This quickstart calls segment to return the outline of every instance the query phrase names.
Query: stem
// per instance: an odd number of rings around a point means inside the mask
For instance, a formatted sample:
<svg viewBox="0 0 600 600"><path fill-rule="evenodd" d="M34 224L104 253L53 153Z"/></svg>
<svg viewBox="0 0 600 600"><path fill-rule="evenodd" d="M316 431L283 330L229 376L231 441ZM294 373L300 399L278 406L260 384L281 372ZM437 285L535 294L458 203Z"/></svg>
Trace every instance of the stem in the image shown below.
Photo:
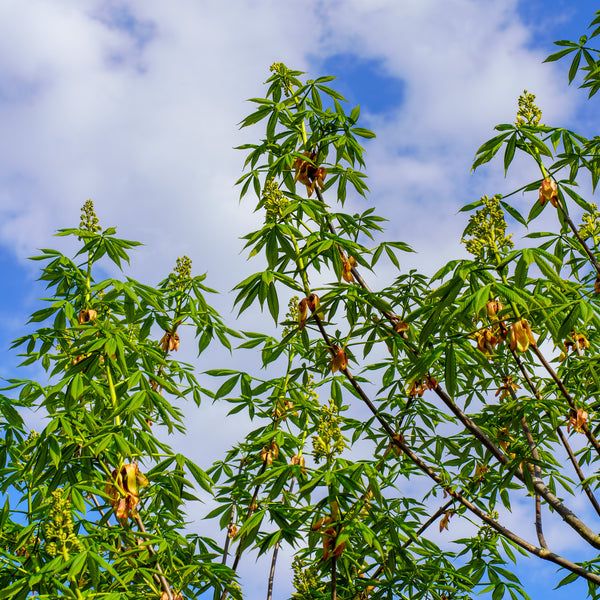
<svg viewBox="0 0 600 600"><path fill-rule="evenodd" d="M95 495L93 494L91 494L91 498L98 511L99 511L102 517L104 517L105 516L104 511L100 508L100 504L99 504L97 499Z"/></svg>
<svg viewBox="0 0 600 600"><path fill-rule="evenodd" d="M331 600L337 600L337 592L336 571L336 567L337 559L335 555L332 557L331 570Z"/></svg>
<svg viewBox="0 0 600 600"><path fill-rule="evenodd" d="M543 532L542 525L541 502L539 493L536 490L535 495L535 524L537 537L541 547L544 548L548 548ZM521 420L522 428L526 437L533 458L536 462L539 461L539 454L534 440L526 420L523 416ZM534 477L541 480L541 473L539 464L534 464L533 467L530 465L531 470ZM512 394L514 394L514 390L511 390ZM514 396L516 400L516 393Z"/></svg>
<svg viewBox="0 0 600 600"><path fill-rule="evenodd" d="M165 593L167 597L167 600L173 600L173 595L169 584L165 577L161 566L157 557L155 561L156 570L158 571L158 575L163 593ZM147 534L144 524L138 513L134 518L139 528L142 533ZM156 553L152 545L148 544L147 546L149 554L153 557L156 557Z"/></svg>
<svg viewBox="0 0 600 600"><path fill-rule="evenodd" d="M541 480L541 470L539 464L540 459L538 449L526 419L522 416L521 421L521 426L527 441L532 457L535 462L534 465L528 465L530 469L532 476ZM542 522L541 502L539 493L536 491L534 495L535 509L535 525L537 537L541 547L547 549L548 547L543 533ZM508 382L506 386L513 401L518 402L518 398L514 389ZM518 357L515 351L511 350L513 358L518 362ZM506 381L509 378L501 371L502 378Z"/></svg>
<svg viewBox="0 0 600 600"><path fill-rule="evenodd" d="M88 253L87 267L86 280L86 288L85 301L86 305L89 303L91 295L90 296L91 284L91 280L92 258L92 253L90 250Z"/></svg>
<svg viewBox="0 0 600 600"><path fill-rule="evenodd" d="M221 563L225 566L227 558L228 551L231 539L231 528L233 525L235 514L235 502L232 501L232 505L231 509L229 525L224 545L222 558ZM240 463L237 476L239 478L241 474L245 459L240 459Z"/></svg>
<svg viewBox="0 0 600 600"><path fill-rule="evenodd" d="M109 387L109 391L113 410L116 411L118 407L118 404L115 387L110 368L109 362L110 358L106 356L105 359L106 366L107 380ZM115 415L114 420L116 426L120 426L121 422L120 415Z"/></svg>
<svg viewBox="0 0 600 600"><path fill-rule="evenodd" d="M563 216L563 217L568 224L572 232L583 248L594 268L600 277L600 265L591 250L586 243L581 237L575 225L569 216L562 202L559 197L557 205Z"/></svg>
<svg viewBox="0 0 600 600"><path fill-rule="evenodd" d="M268 582L267 600L272 600L272 594L274 579L275 568L279 549L281 544L281 540L278 540L274 548L271 564ZM294 483L294 479L292 479L291 483L288 489L288 493L291 493L293 491Z"/></svg>
<svg viewBox="0 0 600 600"><path fill-rule="evenodd" d="M310 295L310 287L305 267L304 262L300 255L300 249L296 239L294 235L290 234L294 247L296 254L296 260L298 268L302 281L304 289L306 296Z"/></svg>
<svg viewBox="0 0 600 600"><path fill-rule="evenodd" d="M275 569L279 547L280 547L280 540L278 540L274 548L271 564L269 575L268 583L267 600L272 600L272 595Z"/></svg>
<svg viewBox="0 0 600 600"><path fill-rule="evenodd" d="M567 440L561 428L558 426L556 430L565 448L581 482L585 481L585 477ZM589 486L586 483L583 488L596 512L600 517L600 506Z"/></svg>

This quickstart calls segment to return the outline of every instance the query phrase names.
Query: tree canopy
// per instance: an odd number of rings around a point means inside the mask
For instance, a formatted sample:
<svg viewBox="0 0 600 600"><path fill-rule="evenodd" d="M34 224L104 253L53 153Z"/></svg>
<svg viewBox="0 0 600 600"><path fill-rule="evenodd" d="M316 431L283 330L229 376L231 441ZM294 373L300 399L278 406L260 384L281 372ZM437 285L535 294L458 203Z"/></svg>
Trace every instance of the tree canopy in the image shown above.
<svg viewBox="0 0 600 600"><path fill-rule="evenodd" d="M402 267L410 248L401 241L374 242L384 228L373 208L356 215L344 211L348 193L368 195L363 141L375 135L360 124L360 108L348 109L331 76L311 79L279 62L272 64L265 97L252 99L254 110L240 125L261 131L258 142L240 147L247 159L239 183L241 198L255 195L263 225L245 236L245 250L260 270L237 284L235 303L241 313L258 306L271 313L277 334L235 330L208 304L211 293L186 256L179 259L172 273L153 287L126 277L104 277L103 262L121 266L138 243L117 238L115 228L102 229L90 200L83 207L79 228L59 230L58 235L78 238L79 250L73 259L48 248L35 257L49 291L45 306L31 316L38 329L14 341L26 365L39 365L40 380L10 379L0 394L0 486L5 502L0 514L0 598L221 598L243 597L236 573L241 560L257 553L272 557L265 583L268 598L277 597L275 568L282 545L292 550L295 600L325 598L361 600L382 598L465 599L490 591L492 599L528 597L511 566L519 553L552 562L562 569L558 586L586 579L589 597L598 598L600 534L596 533L599 443L600 345L600 210L580 191L589 185L595 191L600 175L599 140L544 123L533 93L522 93L514 123L497 125L495 135L475 152L474 169L501 158L507 178L517 155L533 162L540 172L534 182L515 181L514 193L486 195L462 208L469 214L462 240L470 257L447 261L432 277ZM246 413L252 429L215 464L198 464L170 447L163 433L185 432L184 400L229 402L232 413ZM255 351L265 369L257 373L233 367L209 370L214 386L201 386L195 366L174 359L179 346L195 337L199 356L215 345ZM588 38L556 42L561 49L546 60L571 59L568 84L580 74L591 98L600 88L600 52L588 45L600 32L600 12ZM217 506L206 516L218 524L222 535L190 533L184 509L201 491L212 496ZM559 520L591 553L558 554L545 540L544 525ZM397 269L392 283L375 291L366 282L384 261ZM25 421L19 408L38 408L47 415L43 430L35 433ZM530 511L531 530L511 527L510 510L518 503ZM469 523L451 549L439 540L461 522ZM551 231L539 230L542 212L553 213ZM514 203L516 193L531 201L526 215ZM512 231L527 230L523 241L515 244Z"/></svg>

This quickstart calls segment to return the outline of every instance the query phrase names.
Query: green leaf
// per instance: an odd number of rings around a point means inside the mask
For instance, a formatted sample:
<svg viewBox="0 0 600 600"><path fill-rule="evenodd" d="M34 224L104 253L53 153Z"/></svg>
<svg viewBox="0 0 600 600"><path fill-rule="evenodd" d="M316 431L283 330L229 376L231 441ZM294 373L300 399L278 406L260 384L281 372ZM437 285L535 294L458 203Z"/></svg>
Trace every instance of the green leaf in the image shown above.
<svg viewBox="0 0 600 600"><path fill-rule="evenodd" d="M215 399L221 398L227 396L233 389L237 383L240 376L239 372L237 374L230 378L221 385L215 394Z"/></svg>
<svg viewBox="0 0 600 600"><path fill-rule="evenodd" d="M445 359L445 383L448 394L453 398L456 394L457 385L456 376L456 357L453 343L451 342L446 346Z"/></svg>
<svg viewBox="0 0 600 600"><path fill-rule="evenodd" d="M579 67L582 51L578 50L575 55L569 69L568 80L569 84L572 82L576 75Z"/></svg>
<svg viewBox="0 0 600 600"><path fill-rule="evenodd" d="M548 56L543 62L553 62L558 60L562 58L568 54L575 51L575 48L566 48L564 49L559 51Z"/></svg>
<svg viewBox="0 0 600 600"><path fill-rule="evenodd" d="M68 572L68 578L75 578L83 569L88 559L87 552L84 551L80 553L72 559L72 562Z"/></svg>
<svg viewBox="0 0 600 600"><path fill-rule="evenodd" d="M278 320L279 307L279 303L276 288L273 282L271 282L268 287L267 294L267 301L270 313L276 324Z"/></svg>
<svg viewBox="0 0 600 600"><path fill-rule="evenodd" d="M557 589L563 586L571 583L575 581L580 577L577 573L570 573L562 579L561 580L554 589Z"/></svg>
<svg viewBox="0 0 600 600"><path fill-rule="evenodd" d="M543 155L550 157L552 157L552 153L546 144L541 140L532 132L521 127L520 131L523 137L524 137L533 144L538 152Z"/></svg>
<svg viewBox="0 0 600 600"><path fill-rule="evenodd" d="M548 202L542 205L537 199L530 210L527 220L527 225L533 220L539 216L544 209L549 203Z"/></svg>
<svg viewBox="0 0 600 600"><path fill-rule="evenodd" d="M346 99L340 93L333 89L326 86L324 86L319 84L315 86L320 90L335 100L346 101ZM343 115L343 110L342 113Z"/></svg>
<svg viewBox="0 0 600 600"><path fill-rule="evenodd" d="M515 153L517 139L517 135L515 131L508 140L504 156L504 163L505 177L507 174L508 168L513 160Z"/></svg>
<svg viewBox="0 0 600 600"><path fill-rule="evenodd" d="M571 332L576 329L580 318L581 314L579 303L576 303L572 308L567 315L563 321L559 329L558 333L558 337L562 339L566 339Z"/></svg>
<svg viewBox="0 0 600 600"><path fill-rule="evenodd" d="M463 207L459 209L459 212L465 212L473 210L482 206L483 205L483 201L482 200L478 200L473 202L463 206Z"/></svg>
<svg viewBox="0 0 600 600"><path fill-rule="evenodd" d="M507 203L501 200L500 203L501 205L511 217L524 226L528 224L527 223L521 214L514 207Z"/></svg>
<svg viewBox="0 0 600 600"><path fill-rule="evenodd" d="M357 135L364 138L371 139L376 137L375 133L367 129L358 127L353 127L350 131L356 135Z"/></svg>
<svg viewBox="0 0 600 600"><path fill-rule="evenodd" d="M212 486L212 482L208 475L190 459L186 458L185 463L195 481L207 492L213 494Z"/></svg>

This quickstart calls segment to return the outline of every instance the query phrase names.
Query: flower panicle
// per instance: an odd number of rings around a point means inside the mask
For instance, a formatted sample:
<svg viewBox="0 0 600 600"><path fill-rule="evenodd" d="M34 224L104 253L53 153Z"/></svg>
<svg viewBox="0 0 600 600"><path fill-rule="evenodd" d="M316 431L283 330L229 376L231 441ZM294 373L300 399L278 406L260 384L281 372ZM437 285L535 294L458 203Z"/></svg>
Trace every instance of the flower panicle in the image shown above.
<svg viewBox="0 0 600 600"><path fill-rule="evenodd" d="M536 96L525 89L523 93L518 100L518 109L515 123L517 127L528 126L539 126L542 115L542 112L535 102Z"/></svg>
<svg viewBox="0 0 600 600"><path fill-rule="evenodd" d="M500 195L490 198L486 195L481 198L482 206L470 218L461 240L468 252L472 254L477 260L484 261L489 260L496 261L498 257L513 248L512 234L506 235L507 224L500 203Z"/></svg>
<svg viewBox="0 0 600 600"><path fill-rule="evenodd" d="M80 229L94 233L101 232L102 228L99 224L99 220L96 214L93 201L89 198L84 204L81 210Z"/></svg>

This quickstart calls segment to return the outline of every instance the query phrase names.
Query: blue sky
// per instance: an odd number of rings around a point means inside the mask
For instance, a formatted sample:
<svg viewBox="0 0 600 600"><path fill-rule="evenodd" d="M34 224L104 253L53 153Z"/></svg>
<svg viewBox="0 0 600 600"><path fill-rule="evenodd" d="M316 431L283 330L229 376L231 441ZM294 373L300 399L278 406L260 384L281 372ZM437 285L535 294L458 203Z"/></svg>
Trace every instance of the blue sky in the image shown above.
<svg viewBox="0 0 600 600"><path fill-rule="evenodd" d="M135 253L130 275L153 284L170 271L178 255L189 254L197 271L208 271L208 284L224 293L214 302L233 324L231 288L255 267L246 263L238 238L256 225L252 201L239 204L235 185L244 159L233 147L252 139L252 132L238 130L237 124L251 108L244 99L261 95L270 64L276 60L309 72L310 77L332 73L340 78L336 85L352 104L360 104L365 124L379 136L368 144L367 171L372 192L367 201L350 197L349 210L373 206L389 220L387 237L409 242L418 252L407 266L429 271L462 252L458 241L466 220L457 208L481 195L507 191L529 178L529 165L517 164L512 179L505 181L499 164L469 174L475 149L492 134L494 124L514 120L517 98L524 88L536 94L547 124L566 125L591 136L598 132L597 101L585 102L585 93L566 87L566 65L541 63L557 38L579 39L597 6L594 2L559 0L519 2L515 0L308 0L301 4L276 0L165 3L153 0L133 4L115 0L27 0L4 0L0 7L0 269L4 283L0 301L0 347L5 351L43 295L32 265L25 260L39 248L60 246L61 240L50 237L57 228L77 225L82 202L92 197L103 225L117 225L122 236L146 244ZM531 560L518 567L533 600L544 598L559 579L551 565ZM12 375L18 358L5 352L0 377ZM201 419L204 427L222 416L215 408ZM576 588L566 587L549 597L572 598ZM249 591L255 589L250 565L245 572ZM181 439L185 450L202 456L203 448L190 447ZM573 550L557 533L557 545ZM190 414L190 423L200 426L199 417ZM207 444L215 442L207 429Z"/></svg>

